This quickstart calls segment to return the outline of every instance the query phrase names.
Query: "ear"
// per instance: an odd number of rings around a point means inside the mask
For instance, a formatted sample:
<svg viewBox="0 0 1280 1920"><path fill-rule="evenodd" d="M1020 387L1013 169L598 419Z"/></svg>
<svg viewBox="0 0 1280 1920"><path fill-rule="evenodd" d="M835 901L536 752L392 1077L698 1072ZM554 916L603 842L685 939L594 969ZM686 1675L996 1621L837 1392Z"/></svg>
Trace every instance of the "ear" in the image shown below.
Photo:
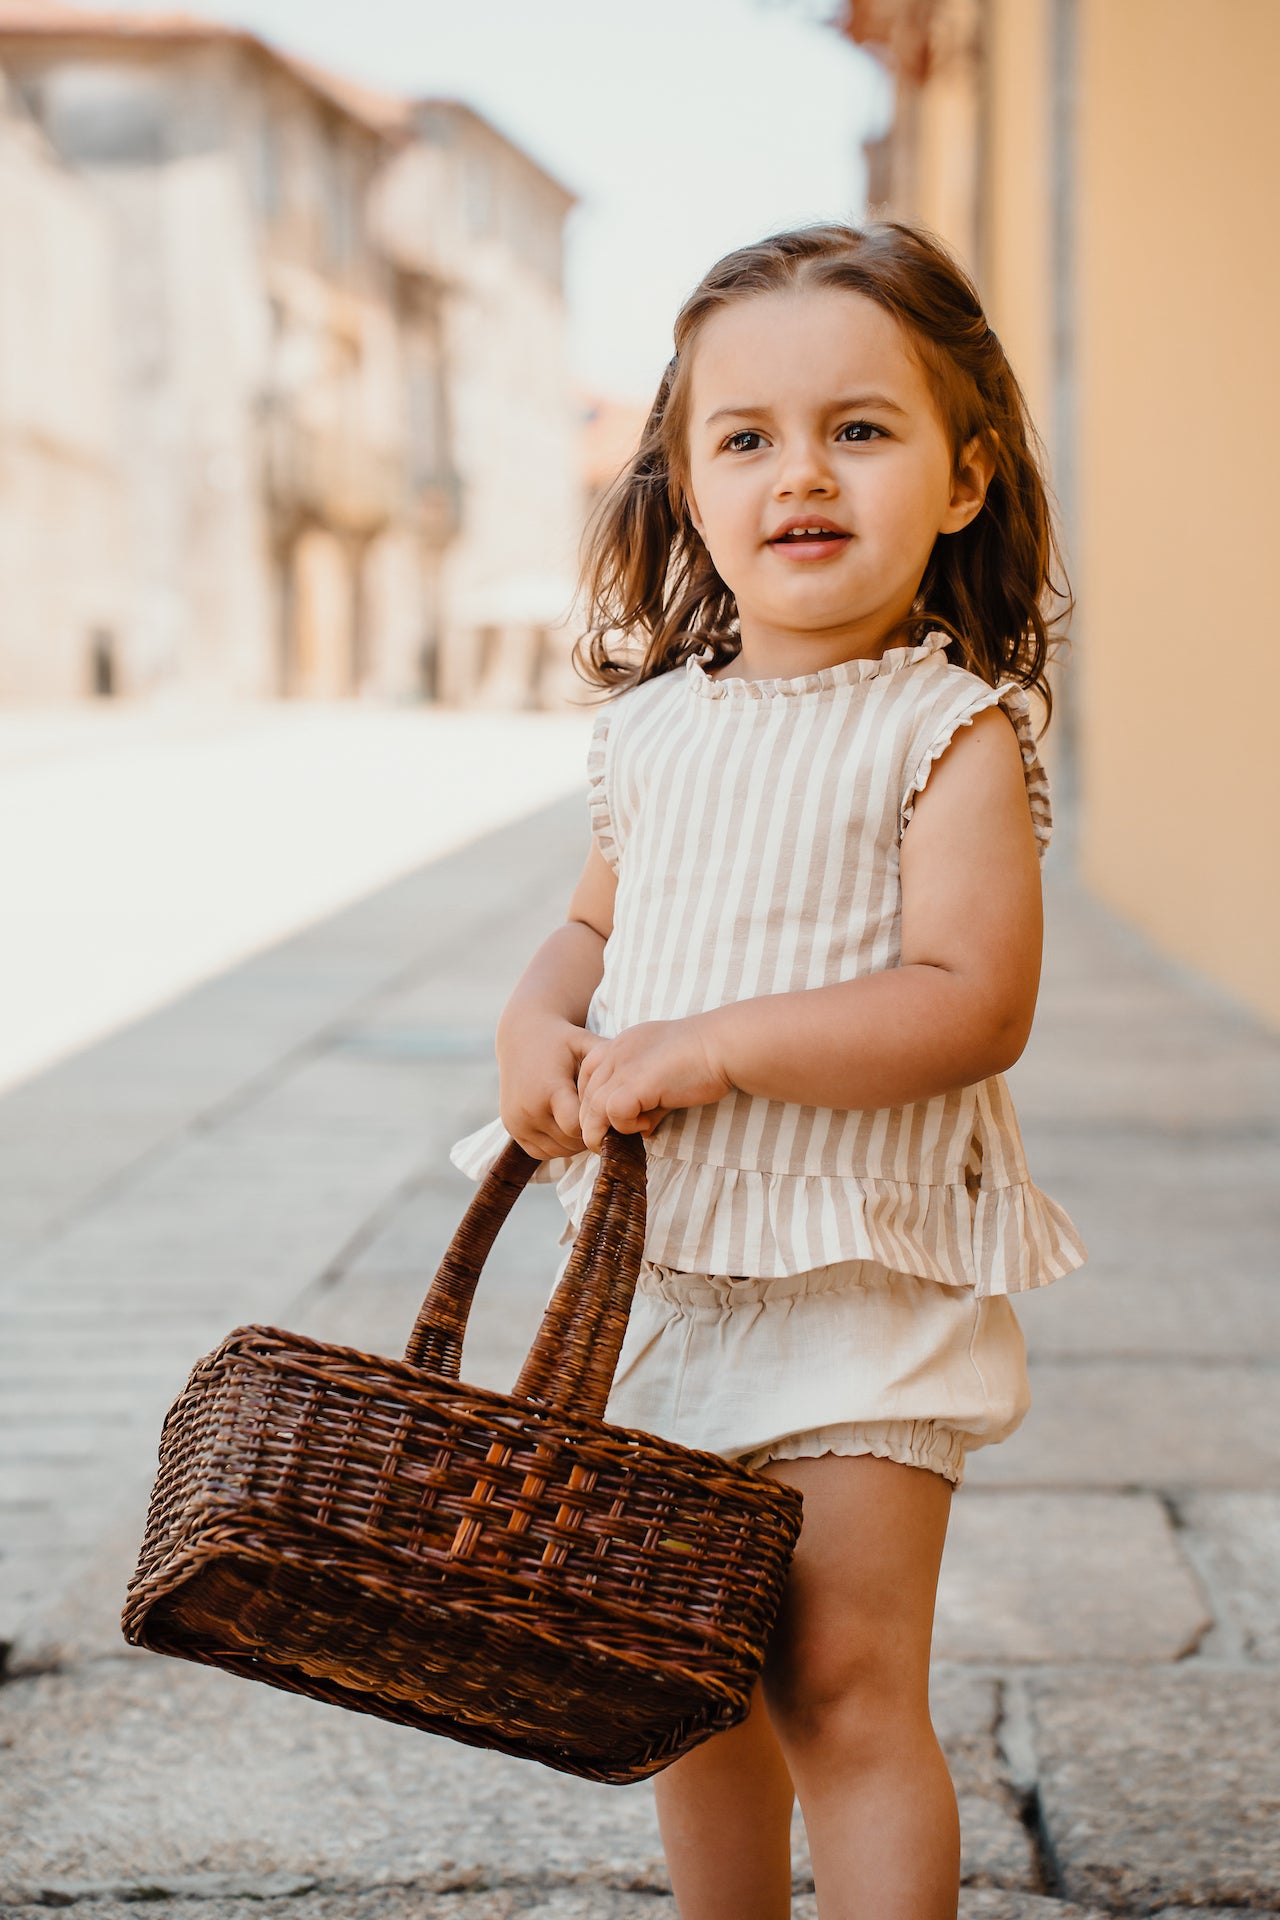
<svg viewBox="0 0 1280 1920"><path fill-rule="evenodd" d="M683 492L683 502L685 511L695 530L705 543L705 535L704 528L695 497L689 489L685 488Z"/></svg>
<svg viewBox="0 0 1280 1920"><path fill-rule="evenodd" d="M969 524L981 510L995 470L995 435L988 431L972 438L962 450L954 471L948 507L939 531L943 533L957 532Z"/></svg>

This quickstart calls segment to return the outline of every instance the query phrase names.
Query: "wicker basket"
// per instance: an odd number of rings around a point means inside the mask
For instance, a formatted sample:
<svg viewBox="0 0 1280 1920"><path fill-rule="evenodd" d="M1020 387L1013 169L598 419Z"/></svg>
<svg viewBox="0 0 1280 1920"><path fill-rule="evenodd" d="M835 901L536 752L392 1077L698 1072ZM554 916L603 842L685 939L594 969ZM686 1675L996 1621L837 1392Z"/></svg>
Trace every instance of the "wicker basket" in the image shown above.
<svg viewBox="0 0 1280 1920"><path fill-rule="evenodd" d="M197 1366L166 1418L147 1528L122 1619L129 1642L596 1780L620 1783L643 1778L747 1713L800 1524L801 1497L792 1489L719 1458L602 1423L639 1267L645 1220L645 1152L639 1138L609 1134L587 1216L512 1396L459 1384L462 1339L480 1270L499 1228L537 1163L512 1142L480 1187L432 1283L401 1363L264 1327L239 1328Z"/></svg>

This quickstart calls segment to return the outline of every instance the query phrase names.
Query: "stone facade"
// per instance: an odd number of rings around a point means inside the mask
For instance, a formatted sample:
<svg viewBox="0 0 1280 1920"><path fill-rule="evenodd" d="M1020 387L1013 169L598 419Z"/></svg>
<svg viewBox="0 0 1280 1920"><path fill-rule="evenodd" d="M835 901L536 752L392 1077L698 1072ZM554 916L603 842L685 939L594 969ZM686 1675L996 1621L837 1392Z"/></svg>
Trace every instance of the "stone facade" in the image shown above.
<svg viewBox="0 0 1280 1920"><path fill-rule="evenodd" d="M0 669L0 690L16 686L42 700L72 698L110 684L117 640L126 616L129 584L121 553L119 438L111 329L106 319L111 267L110 222L90 191L67 170L23 114L0 76L0 228L5 266L0 276Z"/></svg>
<svg viewBox="0 0 1280 1920"><path fill-rule="evenodd" d="M573 198L483 118L456 101L419 101L411 111L411 137L381 176L372 204L373 227L387 253L404 271L432 279L447 289L442 304L442 360L448 371L451 448L466 512L444 557L444 618L439 659L439 693L450 703L535 704L567 689L568 625L582 512L577 439L579 418L566 363L561 231Z"/></svg>
<svg viewBox="0 0 1280 1920"><path fill-rule="evenodd" d="M567 596L579 519L560 269L561 226L573 198L485 121L449 102L419 109L284 57L250 35L197 21L0 4L0 62L9 84L6 176L26 183L0 199L0 225L42 250L58 286L32 272L12 284L0 318L0 525L23 552L28 586L1 617L0 697L65 697L88 689L496 700L521 706L555 698L548 657L553 599ZM39 335L50 421L73 389L96 380L94 405L72 407L87 450L23 419L21 340ZM425 185L393 223L375 216L385 181L400 173ZM32 478L35 443L62 446L56 497ZM463 174L434 166L443 127L465 130ZM92 467L110 532L84 521ZM41 314L40 302L81 314L77 333Z"/></svg>

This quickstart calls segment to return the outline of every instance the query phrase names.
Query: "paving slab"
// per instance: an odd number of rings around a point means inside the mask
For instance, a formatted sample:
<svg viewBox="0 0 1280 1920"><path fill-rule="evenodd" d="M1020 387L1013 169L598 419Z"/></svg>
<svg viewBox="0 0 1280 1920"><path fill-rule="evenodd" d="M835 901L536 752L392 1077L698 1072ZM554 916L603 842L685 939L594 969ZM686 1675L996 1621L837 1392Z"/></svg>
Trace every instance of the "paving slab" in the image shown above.
<svg viewBox="0 0 1280 1920"><path fill-rule="evenodd" d="M0 1901L109 1892L138 1884L208 1894L259 1893L273 1873L356 1888L394 1880L435 1888L590 1876L657 1891L668 1887L649 1784L609 1788L288 1695L185 1663L136 1652L12 1682L0 1692ZM956 1778L965 1830L963 1872L971 1883L1035 1887L1031 1842L1001 1770L994 1737L998 1708L994 1682L943 1670L936 1675L934 1714ZM793 1859L800 1882L809 1875L803 1828L797 1812Z"/></svg>
<svg viewBox="0 0 1280 1920"><path fill-rule="evenodd" d="M1175 1489L1267 1489L1280 1485L1280 1368L1171 1361L1112 1361L1100 1358L1089 1361L1042 1361L1031 1366L1032 1407L1021 1429L1010 1442L975 1452L966 1468L966 1480L975 1485Z"/></svg>
<svg viewBox="0 0 1280 1920"><path fill-rule="evenodd" d="M155 1655L12 1683L0 1697L7 1748L0 1760L6 1783L0 1845L6 1894L147 1884L253 1892L275 1872L354 1888L395 1879L443 1891L465 1873L493 1885L547 1874L570 1880L588 1867L663 1887L661 1853L649 1787L605 1788Z"/></svg>
<svg viewBox="0 0 1280 1920"><path fill-rule="evenodd" d="M1039 1800L1045 1843L1064 1895L1082 1902L1149 1913L1171 1905L1280 1908L1280 1674L1183 1667L1175 1671L1085 1673L1033 1679L1029 1687L1039 1768Z"/></svg>
<svg viewBox="0 0 1280 1920"><path fill-rule="evenodd" d="M1022 1801L1010 1783L1000 1744L1002 1709L1001 1688L994 1680L939 1663L931 1672L930 1705L936 1731L952 1773L960 1811L962 1880L971 1886L1037 1889L1042 1884L1034 1844L1022 1816Z"/></svg>
<svg viewBox="0 0 1280 1920"><path fill-rule="evenodd" d="M372 1276L432 1273L451 1232L476 1189L475 1183L447 1164L433 1170L418 1188L406 1195L342 1266L342 1279L356 1287ZM502 1274L536 1288L544 1278L548 1285L555 1269L558 1242L566 1216L553 1186L539 1182L527 1185L500 1232L485 1268L487 1287L490 1275ZM496 1113L497 1081L495 1073L490 1084L487 1078L477 1099L484 1102L486 1119Z"/></svg>
<svg viewBox="0 0 1280 1920"><path fill-rule="evenodd" d="M1042 1119L1059 1124L1068 1118L1142 1134L1147 1128L1201 1130L1213 1126L1274 1128L1280 1117L1280 1036L1264 1032L1255 1019L1204 984L1164 961L1147 942L1092 899L1064 868L1052 867L1046 883L1046 945L1035 1033L1010 1077L1019 1111L1032 1131Z"/></svg>
<svg viewBox="0 0 1280 1920"><path fill-rule="evenodd" d="M410 1885L336 1893L281 1890L280 1894L247 1899L203 1893L194 1914L191 1900L146 1899L147 1920L679 1920L674 1900L667 1894L621 1891L599 1882L589 1887L538 1888L527 1885L477 1892L438 1893ZM1115 1915L1016 1891L963 1889L958 1920L1116 1920ZM138 1902L94 1898L92 1920L138 1920ZM0 1906L0 1920L46 1920L49 1906ZM800 1892L792 1899L792 1920L818 1920L814 1895ZM1264 1920L1264 1916L1235 1912L1230 1920ZM1228 1920L1202 1911L1196 1920ZM1183 1920L1167 1911L1161 1920Z"/></svg>
<svg viewBox="0 0 1280 1920"><path fill-rule="evenodd" d="M1280 1234L1250 1271L1239 1243L1202 1254L1184 1268L1163 1239L1153 1239L1142 1262L1118 1247L1107 1221L1072 1197L1072 1185L1038 1163L1037 1178L1075 1217L1088 1216L1089 1263L1084 1269L1016 1302L1031 1361L1093 1358L1147 1360L1164 1357L1195 1362L1280 1362L1280 1293L1275 1271Z"/></svg>
<svg viewBox="0 0 1280 1920"><path fill-rule="evenodd" d="M408 990L421 978L449 974L459 943L469 946L486 985L505 962L508 986L529 950L556 921L587 843L581 796L574 795L491 834L484 841L482 880L473 847L430 863L220 975L7 1093L0 1103L0 1158L6 1170L0 1217L0 1252L6 1264L155 1157L192 1126L253 1095L336 1025L358 1019L370 999L383 992Z"/></svg>
<svg viewBox="0 0 1280 1920"><path fill-rule="evenodd" d="M453 1171L424 1181L384 1227L356 1250L349 1265L306 1291L289 1308L291 1327L317 1338L381 1353L401 1353L436 1268L476 1189L471 1181ZM541 1185L527 1188L501 1230L484 1267L471 1312L462 1360L463 1377L476 1384L509 1392L534 1339L565 1250L558 1244L565 1216L553 1188Z"/></svg>
<svg viewBox="0 0 1280 1920"><path fill-rule="evenodd" d="M934 1647L938 1659L996 1662L1176 1661L1194 1649L1212 1617L1160 1501L1150 1494L988 1491L966 1486L953 1504L939 1588Z"/></svg>
<svg viewBox="0 0 1280 1920"><path fill-rule="evenodd" d="M1239 1639L1245 1657L1280 1667L1280 1492L1195 1494L1179 1504L1188 1546L1202 1566L1218 1609Z"/></svg>
<svg viewBox="0 0 1280 1920"><path fill-rule="evenodd" d="M606 1886L545 1888L525 1886L474 1892L444 1892L409 1886L332 1893L282 1890L274 1896L242 1898L201 1889L194 1897L172 1900L148 1894L122 1899L93 1897L92 1920L139 1920L138 1898L145 1898L146 1920L679 1920L674 1901L669 1895L620 1891ZM47 1920L50 1906L0 1906L0 1920ZM803 1898L793 1906L793 1920L816 1920L816 1905Z"/></svg>
<svg viewBox="0 0 1280 1920"><path fill-rule="evenodd" d="M1059 1901L1048 1896L1026 1895L1015 1890L962 1890L958 1920L1118 1920L1114 1914Z"/></svg>
<svg viewBox="0 0 1280 1920"><path fill-rule="evenodd" d="M1018 1302L1032 1357L1075 1354L1254 1361L1280 1358L1280 1291L1275 1284L1280 1231L1280 1118L1272 1129L1116 1130L1100 1118L1092 1125L1026 1124L1027 1150L1036 1178L1073 1216L1091 1253L1087 1268Z"/></svg>

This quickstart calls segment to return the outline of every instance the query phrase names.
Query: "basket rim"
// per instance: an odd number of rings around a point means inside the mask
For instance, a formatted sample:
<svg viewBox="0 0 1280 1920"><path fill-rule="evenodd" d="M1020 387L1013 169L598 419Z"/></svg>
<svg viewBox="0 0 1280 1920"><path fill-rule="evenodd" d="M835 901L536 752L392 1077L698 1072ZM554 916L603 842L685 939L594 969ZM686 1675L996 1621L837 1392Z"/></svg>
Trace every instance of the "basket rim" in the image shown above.
<svg viewBox="0 0 1280 1920"><path fill-rule="evenodd" d="M305 1364L307 1354L379 1367L412 1388L430 1388L429 1404L445 1397L517 1415L525 1426L535 1425L538 1432L568 1440L608 1435L633 1443L651 1457L644 1466L656 1466L655 1454L674 1479L700 1484L696 1468L707 1467L738 1481L751 1498L767 1497L780 1513L799 1516L802 1506L801 1490L709 1450L691 1448L641 1430L622 1427L556 1407L411 1366L408 1362L265 1325L237 1326L193 1366L191 1375L169 1410L171 1415L195 1383L204 1388L208 1381L195 1382L196 1372L231 1354L270 1371L270 1357L253 1349L264 1341L302 1356L300 1371L322 1388L348 1383L356 1392L369 1393L369 1384L357 1376L346 1382L341 1375Z"/></svg>

